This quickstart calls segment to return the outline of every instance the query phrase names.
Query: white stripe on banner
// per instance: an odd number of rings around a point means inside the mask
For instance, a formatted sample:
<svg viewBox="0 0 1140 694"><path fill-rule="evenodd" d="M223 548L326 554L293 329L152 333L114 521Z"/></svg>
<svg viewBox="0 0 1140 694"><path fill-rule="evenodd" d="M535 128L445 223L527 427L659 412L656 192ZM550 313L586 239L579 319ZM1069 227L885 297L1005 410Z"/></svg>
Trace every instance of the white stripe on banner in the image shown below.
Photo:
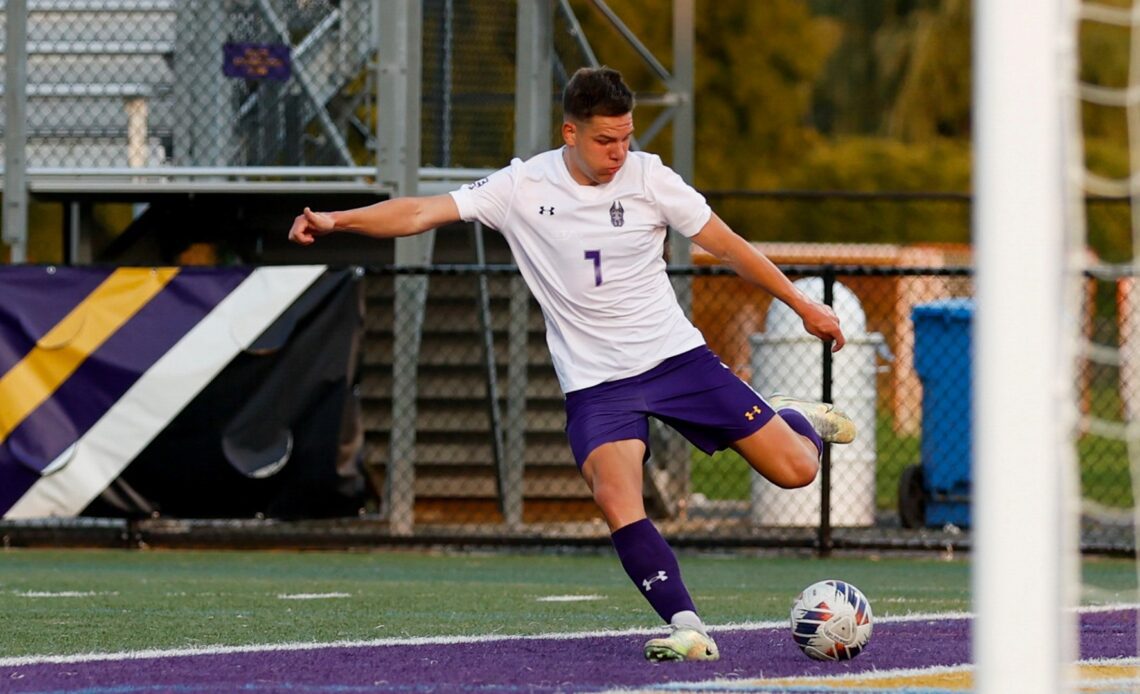
<svg viewBox="0 0 1140 694"><path fill-rule="evenodd" d="M42 477L3 516L7 519L75 516L91 503L170 422L202 390L241 352L245 349L327 269L325 265L258 268L142 376L77 443L77 449L69 463L53 474Z"/></svg>

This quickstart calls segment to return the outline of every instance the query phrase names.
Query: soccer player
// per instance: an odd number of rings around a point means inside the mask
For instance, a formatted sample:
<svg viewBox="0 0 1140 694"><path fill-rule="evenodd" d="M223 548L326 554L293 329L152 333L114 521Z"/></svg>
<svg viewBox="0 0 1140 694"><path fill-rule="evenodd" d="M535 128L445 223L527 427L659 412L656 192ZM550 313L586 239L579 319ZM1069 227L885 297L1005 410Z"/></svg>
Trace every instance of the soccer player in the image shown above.
<svg viewBox="0 0 1140 694"><path fill-rule="evenodd" d="M520 271L544 313L549 351L565 398L566 429L573 456L610 529L613 546L629 577L672 631L645 644L645 656L652 660L715 660L720 656L683 582L676 556L646 514L642 493L643 465L649 456L648 416L663 420L706 453L732 447L768 480L786 489L807 485L815 478L824 441L849 442L855 435L853 422L827 404L781 398L764 399L723 364L681 310L667 276L663 250L667 227L673 228L796 311L806 331L840 350L845 338L832 309L807 297L762 253L731 230L708 206L704 198L654 155L631 150L634 98L617 71L605 67L578 69L563 93L562 147L522 160L448 194L390 199L367 207L317 213L306 207L293 223L288 238L304 246L335 230L385 238L412 235L461 220L481 222L505 235Z"/></svg>

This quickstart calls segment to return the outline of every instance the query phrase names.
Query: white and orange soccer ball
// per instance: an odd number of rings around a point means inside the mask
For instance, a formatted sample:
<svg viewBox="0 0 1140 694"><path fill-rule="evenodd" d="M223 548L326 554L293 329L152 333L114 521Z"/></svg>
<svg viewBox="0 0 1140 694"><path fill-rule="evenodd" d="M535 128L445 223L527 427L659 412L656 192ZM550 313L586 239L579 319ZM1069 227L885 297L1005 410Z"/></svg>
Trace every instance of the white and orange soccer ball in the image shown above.
<svg viewBox="0 0 1140 694"><path fill-rule="evenodd" d="M866 646L872 634L872 611L868 600L859 589L847 582L832 579L817 582L805 588L795 600L791 610L790 619L793 638L802 651L810 657L819 660L849 660L860 654Z"/></svg>

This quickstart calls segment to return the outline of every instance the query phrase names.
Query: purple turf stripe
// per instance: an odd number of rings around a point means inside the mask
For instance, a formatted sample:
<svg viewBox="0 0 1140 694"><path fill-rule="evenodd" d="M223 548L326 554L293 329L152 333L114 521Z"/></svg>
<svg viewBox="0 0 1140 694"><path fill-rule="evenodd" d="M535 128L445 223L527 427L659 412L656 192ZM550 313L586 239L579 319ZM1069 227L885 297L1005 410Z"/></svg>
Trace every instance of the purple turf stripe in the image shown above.
<svg viewBox="0 0 1140 694"><path fill-rule="evenodd" d="M331 691L585 691L720 679L745 681L794 676L830 676L896 669L962 665L970 661L968 618L879 623L867 651L851 662L813 662L797 650L787 629L743 630L712 630L721 650L721 660L710 663L647 663L640 655L645 636L589 637L558 639L520 639L447 645L401 645L150 658L133 660L0 667L0 679L12 692L176 690L180 692L240 691L264 692ZM1124 610L1082 616L1082 657L1130 658L1136 654L1136 612Z"/></svg>
<svg viewBox="0 0 1140 694"><path fill-rule="evenodd" d="M216 269L194 268L182 271L83 362L80 366L53 394L14 429L0 447L0 514L10 508L34 483L37 477L24 475L19 469L42 470L86 433L159 358L167 352L207 315L249 275L249 269Z"/></svg>
<svg viewBox="0 0 1140 694"><path fill-rule="evenodd" d="M1080 647L1081 657L1086 659L1101 658L1116 658L1124 655L1135 656L1139 654L1137 640L1137 612L1133 610L1114 610L1101 612L1088 613L1081 615L1081 640Z"/></svg>

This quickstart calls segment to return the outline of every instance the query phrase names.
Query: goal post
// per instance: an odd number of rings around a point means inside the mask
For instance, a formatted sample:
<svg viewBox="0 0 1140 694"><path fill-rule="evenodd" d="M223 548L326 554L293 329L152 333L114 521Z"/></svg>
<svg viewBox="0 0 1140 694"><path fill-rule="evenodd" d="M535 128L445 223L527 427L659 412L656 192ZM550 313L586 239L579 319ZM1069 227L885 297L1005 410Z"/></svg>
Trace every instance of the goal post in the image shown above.
<svg viewBox="0 0 1140 694"><path fill-rule="evenodd" d="M1070 0L1007 0L975 3L974 54L974 245L977 254L974 377L974 544L972 590L975 617L973 639L976 691L984 694L1065 691L1074 657L1075 618L1069 607L1076 550L1075 521L1072 515L1075 414L1073 349L1079 319L1071 314L1066 224L1073 199L1067 174L1071 143L1066 133L1068 83L1076 79L1065 39L1076 31Z"/></svg>

